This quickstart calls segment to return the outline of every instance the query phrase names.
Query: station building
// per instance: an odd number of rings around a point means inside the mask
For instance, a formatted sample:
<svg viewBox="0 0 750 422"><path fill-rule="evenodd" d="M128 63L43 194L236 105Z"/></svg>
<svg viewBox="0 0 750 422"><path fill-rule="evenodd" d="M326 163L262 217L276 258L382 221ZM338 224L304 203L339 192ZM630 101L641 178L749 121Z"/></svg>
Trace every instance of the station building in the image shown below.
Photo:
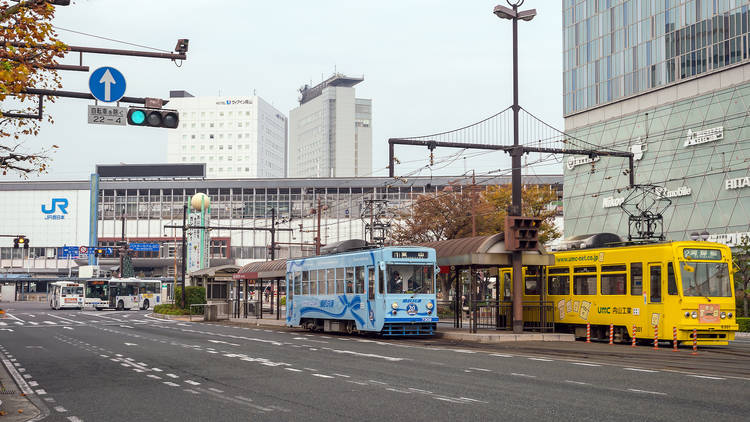
<svg viewBox="0 0 750 422"><path fill-rule="evenodd" d="M72 254L64 251L91 245L90 216L95 216L97 246L115 246L122 238L131 243L159 243L159 251L137 251L132 261L137 275L145 277L174 277L181 255L181 230L164 226L182 225L183 207L196 192L203 192L211 198L210 226L262 229L258 230L210 230L210 267L228 264L239 265L269 258L270 232L273 211L276 228L288 230L275 232L276 258L300 257L314 254L317 223L318 200L321 207L320 226L322 244L351 239L366 239L365 227L370 221L367 205L369 199L386 199L390 210L406 210L419 194L442 192L449 184L453 189L471 183L462 177L416 177L404 182L382 177L304 179L300 178L210 179L200 176L185 176L184 168L205 174L205 164L152 165L98 166L92 180L0 182L0 219L3 223L3 234L23 234L28 238L30 249L14 249L11 237L0 237L0 278L16 275L38 277L77 276L79 266L88 264L87 255ZM548 185L561 194L561 175L540 176L525 176L525 183ZM477 176L476 183L484 186L510 183L510 176ZM110 254L99 258L98 265L102 272L116 269L120 259Z"/></svg>
<svg viewBox="0 0 750 422"><path fill-rule="evenodd" d="M563 0L563 62L565 131L570 136L600 147L635 153L635 184L659 185L661 194L673 203L663 212L664 234L668 240L686 240L698 233L707 233L710 240L736 245L744 235L750 235L750 85L749 1L707 1ZM628 160L604 157L589 159L569 157L564 167L565 237L601 232L628 234L628 217L619 206L628 194Z"/></svg>

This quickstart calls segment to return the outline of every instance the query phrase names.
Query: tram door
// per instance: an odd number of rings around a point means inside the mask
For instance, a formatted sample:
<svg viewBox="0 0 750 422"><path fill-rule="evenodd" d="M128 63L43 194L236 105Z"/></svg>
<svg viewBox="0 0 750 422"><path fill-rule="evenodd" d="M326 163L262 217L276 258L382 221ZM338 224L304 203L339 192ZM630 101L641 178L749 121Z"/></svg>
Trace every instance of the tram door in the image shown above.
<svg viewBox="0 0 750 422"><path fill-rule="evenodd" d="M664 304L663 303L663 263L649 263L649 274L648 309L646 317L649 325L647 331L649 334L649 338L653 338L655 326L659 328L659 337L665 337L665 333L661 332L665 325L662 324Z"/></svg>

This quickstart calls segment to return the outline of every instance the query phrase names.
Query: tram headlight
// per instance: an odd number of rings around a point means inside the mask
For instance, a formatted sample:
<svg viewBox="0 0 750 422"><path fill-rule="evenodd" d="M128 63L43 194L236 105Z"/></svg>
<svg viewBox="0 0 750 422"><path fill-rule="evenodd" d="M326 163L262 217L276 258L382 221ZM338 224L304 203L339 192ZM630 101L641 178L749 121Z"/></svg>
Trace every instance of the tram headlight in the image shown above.
<svg viewBox="0 0 750 422"><path fill-rule="evenodd" d="M726 314L725 312L721 312L720 317L721 319L725 319L726 318Z"/></svg>
<svg viewBox="0 0 750 422"><path fill-rule="evenodd" d="M399 308L399 306L397 302L393 302L391 306L393 310L395 310Z"/></svg>
<svg viewBox="0 0 750 422"><path fill-rule="evenodd" d="M426 304L426 308L429 310L433 309L433 305L434 306L432 302L429 302Z"/></svg>
<svg viewBox="0 0 750 422"><path fill-rule="evenodd" d="M728 315L729 318L732 318L733 317L733 313L731 312L729 312Z"/></svg>
<svg viewBox="0 0 750 422"><path fill-rule="evenodd" d="M685 312L685 317L688 318L690 317L690 312L688 311Z"/></svg>
<svg viewBox="0 0 750 422"><path fill-rule="evenodd" d="M693 311L691 314L691 316L693 319L697 319L697 317L698 315L696 311Z"/></svg>

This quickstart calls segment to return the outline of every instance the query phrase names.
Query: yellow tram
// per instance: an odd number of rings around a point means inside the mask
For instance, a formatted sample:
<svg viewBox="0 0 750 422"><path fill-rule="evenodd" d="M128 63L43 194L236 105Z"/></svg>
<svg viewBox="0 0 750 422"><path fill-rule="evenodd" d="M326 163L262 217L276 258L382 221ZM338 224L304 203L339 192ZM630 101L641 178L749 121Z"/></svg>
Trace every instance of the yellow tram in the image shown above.
<svg viewBox="0 0 750 422"><path fill-rule="evenodd" d="M542 271L532 268L524 268L524 301L537 302L541 300L552 302L556 330L575 333L576 337L585 337L587 322L591 327L592 338L608 338L610 325L614 325L615 340L630 340L634 329L636 339L653 340L656 334L660 340L672 340L675 326L678 341L692 344L693 329L697 331L698 345L725 345L732 340L738 327L735 317L735 303L732 274L732 260L730 247L722 244L699 241L682 241L636 244L623 244L616 235L601 233L567 244L577 249L554 252L555 264ZM508 290L507 283L511 282L511 268L500 269L501 288Z"/></svg>

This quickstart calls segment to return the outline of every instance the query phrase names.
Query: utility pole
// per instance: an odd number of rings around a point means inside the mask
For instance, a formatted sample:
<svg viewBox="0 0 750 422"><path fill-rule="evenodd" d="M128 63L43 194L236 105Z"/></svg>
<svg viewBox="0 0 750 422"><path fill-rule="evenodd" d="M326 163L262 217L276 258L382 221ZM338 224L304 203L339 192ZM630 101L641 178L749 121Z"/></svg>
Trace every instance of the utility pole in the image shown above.
<svg viewBox="0 0 750 422"><path fill-rule="evenodd" d="M121 243L119 249L120 249L119 253L120 257L119 268L119 278L123 278L123 274L124 254L126 253L124 248L125 238L125 214L126 208L123 206L121 216Z"/></svg>
<svg viewBox="0 0 750 422"><path fill-rule="evenodd" d="M271 227L270 231L271 237L271 246L270 257L271 261L275 260L275 250L276 246L275 237L275 214L275 208L271 208Z"/></svg>
<svg viewBox="0 0 750 422"><path fill-rule="evenodd" d="M317 233L315 241L315 247L316 255L320 255L321 243L321 216L322 210L320 197L318 197L317 212Z"/></svg>
<svg viewBox="0 0 750 422"><path fill-rule="evenodd" d="M476 208L475 204L476 194L476 183L475 172L473 169L472 174L472 237L476 237Z"/></svg>

